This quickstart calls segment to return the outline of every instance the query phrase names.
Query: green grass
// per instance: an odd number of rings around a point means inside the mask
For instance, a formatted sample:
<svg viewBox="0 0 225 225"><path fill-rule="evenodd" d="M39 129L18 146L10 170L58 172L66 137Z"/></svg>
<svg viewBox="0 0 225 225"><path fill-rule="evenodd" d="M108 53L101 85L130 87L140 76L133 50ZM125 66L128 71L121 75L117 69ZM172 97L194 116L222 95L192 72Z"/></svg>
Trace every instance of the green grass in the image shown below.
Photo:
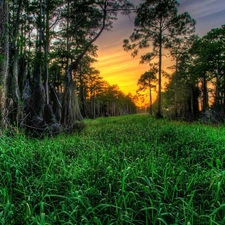
<svg viewBox="0 0 225 225"><path fill-rule="evenodd" d="M225 224L225 127L217 128L195 124L188 124L163 120L157 120L146 115L134 115L119 117L103 118L85 121L86 127L81 133L70 136L59 136L55 138L47 138L43 140L30 140L21 135L9 137L4 136L0 137L0 224L4 225L21 224L34 225L82 224L99 225L115 224L172 225L210 225Z"/></svg>

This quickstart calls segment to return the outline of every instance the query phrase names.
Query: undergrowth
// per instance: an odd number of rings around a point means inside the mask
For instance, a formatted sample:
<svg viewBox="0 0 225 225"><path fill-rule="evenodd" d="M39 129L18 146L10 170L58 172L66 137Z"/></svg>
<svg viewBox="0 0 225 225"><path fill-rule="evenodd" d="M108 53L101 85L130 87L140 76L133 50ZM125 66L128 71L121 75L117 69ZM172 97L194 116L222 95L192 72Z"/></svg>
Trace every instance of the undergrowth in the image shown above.
<svg viewBox="0 0 225 225"><path fill-rule="evenodd" d="M12 136L0 136L0 225L16 225L21 224L34 225L83 224L98 225L120 224L173 225L193 224L208 225L225 224L225 128L221 127L217 128L195 124L188 124L163 120L157 120L146 115L121 116L85 121L86 127L81 133L72 135L62 135L55 138L47 138L43 140L28 139L22 135Z"/></svg>

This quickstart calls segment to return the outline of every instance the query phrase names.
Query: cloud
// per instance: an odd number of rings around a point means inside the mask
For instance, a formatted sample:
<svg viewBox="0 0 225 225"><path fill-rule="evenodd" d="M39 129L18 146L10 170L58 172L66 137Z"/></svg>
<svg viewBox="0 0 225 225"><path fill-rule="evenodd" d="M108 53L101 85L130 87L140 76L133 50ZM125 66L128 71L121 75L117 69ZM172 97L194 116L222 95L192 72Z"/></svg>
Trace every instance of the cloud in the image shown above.
<svg viewBox="0 0 225 225"><path fill-rule="evenodd" d="M181 1L183 0L180 1L180 6L179 8L181 12L182 12L186 11L190 13L193 18L198 19L202 17L205 17L219 12L225 10L225 5L224 0L185 0Z"/></svg>
<svg viewBox="0 0 225 225"><path fill-rule="evenodd" d="M98 62L93 65L100 70L102 77L111 84L118 84L122 91L126 93L130 92L135 95L137 88L137 82L142 73L143 73L149 69L149 65L140 65L139 63L141 54L134 58L131 57L130 52L125 52L122 47L124 39L129 38L129 37L133 31L134 26L131 20L126 16L119 14L118 16L118 20L114 22L112 31L104 31L96 43L99 49L98 54ZM222 22L224 21L224 15L222 12L225 8L224 0L179 0L180 4L179 8L179 12L189 12L192 17L196 19L197 23L197 32L203 35L212 28L216 27L220 27ZM175 64L168 59L164 58L163 61L163 69L166 69L167 66ZM133 3L138 4L142 0L132 0Z"/></svg>

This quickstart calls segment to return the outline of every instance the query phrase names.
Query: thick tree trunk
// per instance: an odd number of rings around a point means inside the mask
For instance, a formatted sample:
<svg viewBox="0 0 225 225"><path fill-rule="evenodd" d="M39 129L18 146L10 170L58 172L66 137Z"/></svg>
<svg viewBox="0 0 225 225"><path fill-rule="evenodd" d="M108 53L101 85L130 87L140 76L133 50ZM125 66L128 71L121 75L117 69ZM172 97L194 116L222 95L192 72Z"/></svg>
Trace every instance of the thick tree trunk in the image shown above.
<svg viewBox="0 0 225 225"><path fill-rule="evenodd" d="M2 131L5 127L6 129L5 111L5 97L7 90L6 81L8 76L9 68L9 39L8 26L7 26L9 19L9 11L7 2L3 0L4 1L0 1L0 124L0 128Z"/></svg>
<svg viewBox="0 0 225 225"><path fill-rule="evenodd" d="M63 102L62 114L62 118L61 122L65 130L66 129L69 133L77 128L78 128L78 130L81 123L79 122L83 120L83 118L81 114L78 99L76 94L76 90L74 81L72 79L72 71L70 67L67 70L66 80L65 87Z"/></svg>
<svg viewBox="0 0 225 225"><path fill-rule="evenodd" d="M78 66L86 53L91 46L99 37L102 33L105 28L106 22L107 11L106 10L107 6L107 2L105 2L103 10L103 14L102 27L93 39L89 41L75 61L73 62L69 65L69 57L67 60L68 68L67 66L66 77L66 81L65 85L63 101L62 118L61 122L65 129L69 130L67 131L71 131L79 124L78 130L80 127L80 123L82 127L84 125L79 121L83 120L80 110L78 99L76 95L76 91L75 84L72 77L72 71L76 73L78 70ZM67 48L69 48L69 38L67 35ZM69 11L69 0L68 2L68 13ZM69 23L67 21L67 30L68 28Z"/></svg>
<svg viewBox="0 0 225 225"><path fill-rule="evenodd" d="M194 98L193 94L194 95L192 86L190 89L191 89L190 93L191 105L191 113L193 119L195 115L194 114Z"/></svg>
<svg viewBox="0 0 225 225"><path fill-rule="evenodd" d="M19 84L18 80L19 64L18 66L19 60L18 50L16 47L15 52L12 48L10 51L10 60L12 63L12 68L10 68L9 75L6 82L7 82L8 90L6 94L6 102L7 116L9 120L10 124L19 124L19 118L21 114L21 110L19 106L20 97Z"/></svg>
<svg viewBox="0 0 225 225"><path fill-rule="evenodd" d="M5 103L6 116L8 120L9 123L14 125L15 124L19 125L19 121L22 111L19 104L20 100L20 95L18 78L19 72L19 57L18 38L18 34L20 22L20 18L22 5L22 0L20 0L16 3L13 3L13 13L12 18L13 32L13 36L11 40L9 40L10 44L9 53L9 64L10 62L8 74L6 80L7 91L5 93L6 105Z"/></svg>

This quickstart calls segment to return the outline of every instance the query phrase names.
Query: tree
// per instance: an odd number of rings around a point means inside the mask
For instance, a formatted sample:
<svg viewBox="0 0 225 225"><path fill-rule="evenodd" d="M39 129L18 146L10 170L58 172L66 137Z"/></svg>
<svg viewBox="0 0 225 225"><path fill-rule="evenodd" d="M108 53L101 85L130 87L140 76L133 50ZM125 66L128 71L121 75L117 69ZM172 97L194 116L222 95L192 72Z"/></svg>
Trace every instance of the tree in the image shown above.
<svg viewBox="0 0 225 225"><path fill-rule="evenodd" d="M137 92L144 91L147 89L149 89L149 114L152 115L152 88L155 88L156 86L155 84L157 80L156 77L157 72L158 74L158 69L154 64L147 73L146 71L144 74L142 74L138 81L139 89L138 88Z"/></svg>
<svg viewBox="0 0 225 225"><path fill-rule="evenodd" d="M152 45L152 52L146 54L141 57L141 62L150 61L156 56L158 57L159 72L158 73L158 84L159 88L158 97L158 106L157 117L162 117L161 96L161 84L162 62L162 50L163 48L170 38L179 35L184 35L190 31L190 27L194 27L195 22L188 13L178 14L177 8L179 4L176 0L147 0L137 8L137 14L135 20L135 27L133 32L129 39L124 39L124 48L126 51L133 50L132 56L136 56L139 49L146 48L150 47L150 42Z"/></svg>
<svg viewBox="0 0 225 225"><path fill-rule="evenodd" d="M134 113L136 113L136 107L133 101L133 98L131 94L126 95L119 89L118 85L110 85L106 83L105 84L104 90L103 88L101 92L96 95L96 99L101 102L101 114L105 116L116 116Z"/></svg>
<svg viewBox="0 0 225 225"><path fill-rule="evenodd" d="M1 1L0 2L0 119L1 123L0 125L0 129L4 129L6 125L5 116L5 97L7 90L6 81L8 76L9 60L9 32L7 24L8 24L9 18L9 7L7 1L3 0Z"/></svg>
<svg viewBox="0 0 225 225"><path fill-rule="evenodd" d="M199 85L199 90L201 94L201 109L204 116L208 117L209 111L212 108L211 113L214 113L214 121L224 120L225 110L225 81L224 77L225 69L225 50L224 46L225 38L225 26L220 27L222 28L217 28L210 31L204 36L202 38L198 38L194 43L190 51L193 61L191 69L192 69L192 74L198 79Z"/></svg>
<svg viewBox="0 0 225 225"><path fill-rule="evenodd" d="M173 73L169 80L169 82L166 86L166 89L164 94L163 105L164 109L165 107L166 116L172 119L181 119L190 121L197 117L199 109L198 108L198 99L199 95L198 82L193 75L189 69L189 66L186 60L189 61L187 57L184 58L185 61L182 60L178 65L178 71Z"/></svg>
<svg viewBox="0 0 225 225"><path fill-rule="evenodd" d="M56 127L63 127L70 132L73 129L77 122L82 120L77 92L76 76L80 75L80 97L84 96L84 92L85 84L81 83L85 80L86 72L81 70L84 57L91 57L97 49L94 43L104 30L109 30L119 11L126 14L132 5L126 0L96 0L62 1L44 0L32 1L28 0L8 1L0 0L0 81L2 85L0 89L1 113L9 124L21 126L32 131L53 133ZM63 86L62 78L64 77L65 82ZM86 99L81 99L84 105Z"/></svg>
<svg viewBox="0 0 225 225"><path fill-rule="evenodd" d="M186 72L187 65L186 61L188 62L189 55L189 51L193 43L197 38L198 37L190 32L189 31L189 35L182 35L176 36L170 39L166 44L166 48L169 49L172 59L175 60L175 65L169 68L174 70L173 76L175 77L170 80L173 84L174 90L174 118L177 119L178 117L178 90L180 87L178 83L180 80L184 80L187 70Z"/></svg>
<svg viewBox="0 0 225 225"><path fill-rule="evenodd" d="M75 85L77 85L73 82L72 73L76 73L78 71L80 62L92 45L99 37L105 29L109 29L112 25L112 21L116 19L117 11L119 10L123 10L123 12L128 13L129 9L132 5L127 0L121 1L113 1L105 0L94 2L96 1L73 2L70 7L71 7L71 15L76 16L71 18L73 22L73 33L77 39L78 38L77 34L81 35L81 37L85 38L85 42L81 49L79 49L79 52L75 60L72 61L66 70L66 76L65 91L63 101L62 123L65 127L70 129L73 125L74 121L78 120L82 120L82 116L79 107L78 102L75 98L74 101L72 97L77 95L74 95Z"/></svg>

